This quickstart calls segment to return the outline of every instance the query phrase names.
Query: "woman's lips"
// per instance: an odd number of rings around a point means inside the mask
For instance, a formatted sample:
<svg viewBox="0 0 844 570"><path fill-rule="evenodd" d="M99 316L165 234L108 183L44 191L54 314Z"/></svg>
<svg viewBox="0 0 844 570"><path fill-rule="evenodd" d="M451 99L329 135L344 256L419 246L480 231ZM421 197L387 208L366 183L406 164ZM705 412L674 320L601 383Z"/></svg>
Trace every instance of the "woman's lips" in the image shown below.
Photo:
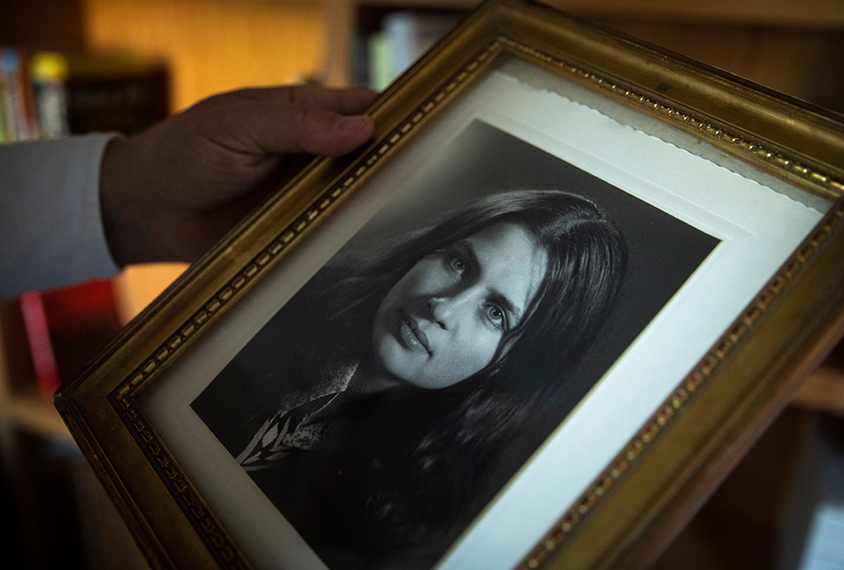
<svg viewBox="0 0 844 570"><path fill-rule="evenodd" d="M422 354L431 355L432 353L428 338L424 331L421 330L416 320L405 312L400 310L399 315L399 334L402 344L412 351Z"/></svg>

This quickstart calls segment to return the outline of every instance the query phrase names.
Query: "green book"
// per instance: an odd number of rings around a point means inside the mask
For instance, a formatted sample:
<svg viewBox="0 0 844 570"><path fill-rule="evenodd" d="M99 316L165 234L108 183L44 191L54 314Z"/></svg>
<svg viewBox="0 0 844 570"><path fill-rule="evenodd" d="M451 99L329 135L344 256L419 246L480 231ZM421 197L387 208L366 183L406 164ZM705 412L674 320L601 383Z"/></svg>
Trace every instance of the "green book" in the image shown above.
<svg viewBox="0 0 844 570"><path fill-rule="evenodd" d="M377 91L383 91L391 82L394 78L392 72L392 59L390 51L390 44L386 35L382 32L372 33L369 39L370 79L370 89Z"/></svg>

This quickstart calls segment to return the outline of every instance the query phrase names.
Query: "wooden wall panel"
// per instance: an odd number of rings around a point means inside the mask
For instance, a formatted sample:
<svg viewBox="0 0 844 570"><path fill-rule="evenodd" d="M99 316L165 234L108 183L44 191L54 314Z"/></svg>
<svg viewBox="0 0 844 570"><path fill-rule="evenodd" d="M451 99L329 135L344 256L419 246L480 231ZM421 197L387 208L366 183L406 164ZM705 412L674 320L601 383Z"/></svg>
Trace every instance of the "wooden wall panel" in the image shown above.
<svg viewBox="0 0 844 570"><path fill-rule="evenodd" d="M765 86L840 112L844 112L844 77L837 63L844 52L844 26L821 27L748 24L677 21L611 18L599 20L604 24L635 37L738 75Z"/></svg>
<svg viewBox="0 0 844 570"><path fill-rule="evenodd" d="M239 87L288 83L306 80L316 74L323 65L323 10L320 3L300 2L273 2L254 0L85 0L85 35L88 47L95 49L115 49L160 56L170 63L172 75L172 110L180 110L209 95Z"/></svg>
<svg viewBox="0 0 844 570"><path fill-rule="evenodd" d="M82 8L78 0L1 0L0 5L0 45L13 46L29 46L59 48L77 48L83 45L84 39Z"/></svg>

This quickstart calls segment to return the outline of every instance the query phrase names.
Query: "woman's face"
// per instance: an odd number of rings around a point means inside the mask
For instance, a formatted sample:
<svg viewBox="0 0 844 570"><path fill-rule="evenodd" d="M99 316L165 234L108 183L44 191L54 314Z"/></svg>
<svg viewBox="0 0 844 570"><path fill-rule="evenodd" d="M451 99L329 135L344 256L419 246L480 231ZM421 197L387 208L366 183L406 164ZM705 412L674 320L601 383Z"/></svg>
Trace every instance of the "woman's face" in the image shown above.
<svg viewBox="0 0 844 570"><path fill-rule="evenodd" d="M420 387L433 389L451 386L478 372L492 362L504 333L518 324L536 294L547 268L547 252L535 243L532 235L518 223L500 222L423 258L406 273L386 295L376 313L372 336L373 351L378 371L387 377Z"/></svg>

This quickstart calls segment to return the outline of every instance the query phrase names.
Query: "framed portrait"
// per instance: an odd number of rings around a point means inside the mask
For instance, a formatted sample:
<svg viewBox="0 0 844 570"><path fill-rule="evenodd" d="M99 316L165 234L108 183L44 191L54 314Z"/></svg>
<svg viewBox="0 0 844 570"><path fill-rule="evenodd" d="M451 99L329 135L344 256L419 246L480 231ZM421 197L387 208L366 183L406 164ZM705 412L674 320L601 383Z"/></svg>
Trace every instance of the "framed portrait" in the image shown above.
<svg viewBox="0 0 844 570"><path fill-rule="evenodd" d="M370 110L378 126L371 142L347 157L316 160L245 219L128 326L55 401L152 566L315 569L600 568L646 566L735 463L844 332L844 126L835 115L535 4L512 0L486 1L382 94Z"/></svg>

